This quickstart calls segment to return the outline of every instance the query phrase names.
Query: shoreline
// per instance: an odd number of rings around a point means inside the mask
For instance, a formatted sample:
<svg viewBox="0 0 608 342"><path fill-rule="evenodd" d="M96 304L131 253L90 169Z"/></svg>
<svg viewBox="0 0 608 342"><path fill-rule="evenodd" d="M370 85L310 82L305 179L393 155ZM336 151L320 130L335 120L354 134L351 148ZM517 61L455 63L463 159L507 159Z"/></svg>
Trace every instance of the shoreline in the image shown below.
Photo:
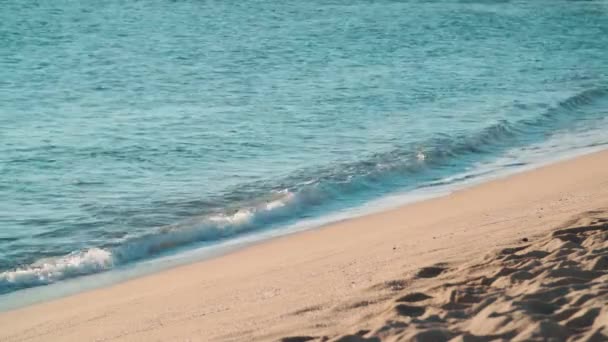
<svg viewBox="0 0 608 342"><path fill-rule="evenodd" d="M113 285L18 309L0 313L0 326L10 327L0 334L0 340L42 339L47 340L70 340L82 335L85 339L112 338L129 340L150 338L171 339L176 338L235 339L264 339L284 331L306 330L309 317L288 314L316 307L331 308L349 300L356 292L428 264L458 262L484 251L545 233L576 213L608 205L608 151L604 150L471 186L443 196L259 242L221 256L150 274ZM342 316L330 329L341 330L353 313ZM461 244L474 242L478 245L467 247Z"/></svg>
<svg viewBox="0 0 608 342"><path fill-rule="evenodd" d="M508 165L501 168L492 167L484 172L482 168L489 165L481 165L471 171L456 174L448 177L461 180L440 185L417 188L402 192L389 193L366 203L337 212L305 220L282 227L277 227L268 230L254 231L213 244L183 248L150 258L118 266L105 271L68 278L45 285L29 287L0 295L0 313L63 298L80 293L114 285L174 268L195 263L207 261L252 246L265 243L274 239L301 233L308 230L322 229L328 226L374 214L381 213L417 203L450 195L451 193L528 171L606 150L604 145L592 145L561 151L549 158L524 159L512 168ZM469 178L471 173L482 175Z"/></svg>

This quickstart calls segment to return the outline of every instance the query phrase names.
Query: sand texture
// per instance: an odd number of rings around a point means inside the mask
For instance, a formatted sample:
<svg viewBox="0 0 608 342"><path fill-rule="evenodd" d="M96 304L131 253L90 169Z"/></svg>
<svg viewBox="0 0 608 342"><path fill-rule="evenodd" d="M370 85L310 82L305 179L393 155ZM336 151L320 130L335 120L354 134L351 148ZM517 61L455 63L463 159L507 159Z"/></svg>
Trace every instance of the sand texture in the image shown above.
<svg viewBox="0 0 608 342"><path fill-rule="evenodd" d="M0 314L0 341L303 341L307 340L376 341L574 341L607 341L608 317L608 150L488 182L449 195L279 238L245 248L217 258L183 266L102 288Z"/></svg>
<svg viewBox="0 0 608 342"><path fill-rule="evenodd" d="M422 268L408 277L385 282L368 290L391 293L375 303L385 302L386 310L364 318L353 333L334 337L326 336L285 336L282 341L500 341L608 341L608 209L585 212L561 228L533 242L527 240L508 248L501 249L475 261L452 267L443 263ZM364 300L357 305L369 305Z"/></svg>

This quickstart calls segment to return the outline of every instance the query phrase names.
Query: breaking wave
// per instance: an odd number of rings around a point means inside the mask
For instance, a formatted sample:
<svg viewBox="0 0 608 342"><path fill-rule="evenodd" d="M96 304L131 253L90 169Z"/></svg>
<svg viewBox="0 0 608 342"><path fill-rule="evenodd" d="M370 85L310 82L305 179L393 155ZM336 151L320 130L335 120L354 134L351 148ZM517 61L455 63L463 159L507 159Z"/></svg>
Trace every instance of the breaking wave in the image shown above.
<svg viewBox="0 0 608 342"><path fill-rule="evenodd" d="M67 278L104 271L112 268L114 264L112 253L106 250L97 248L92 248L86 250L73 252L65 256L41 259L29 266L10 271L0 273L0 282L3 292L8 292L8 290L45 285Z"/></svg>
<svg viewBox="0 0 608 342"><path fill-rule="evenodd" d="M231 204L209 209L205 213L172 225L149 229L145 234L127 235L117 242L104 246L96 246L71 253L67 255L41 259L31 264L0 272L0 294L24 288L49 284L63 279L105 271L134 261L162 254L193 243L214 242L257 230L266 229L341 208L341 202L355 194L367 194L361 198L368 200L396 190L406 190L445 184L444 177L446 168L455 173L464 170L480 159L489 158L514 147L523 146L546 139L547 134L567 128L576 122L603 118L607 113L594 109L599 102L608 100L608 88L598 88L581 92L547 109L533 119L512 122L502 121L492 124L472 135L439 136L415 145L403 146L387 152L372 155L361 161L335 165L321 169L306 169L273 183L248 184L232 191L224 198L217 198L207 202Z"/></svg>

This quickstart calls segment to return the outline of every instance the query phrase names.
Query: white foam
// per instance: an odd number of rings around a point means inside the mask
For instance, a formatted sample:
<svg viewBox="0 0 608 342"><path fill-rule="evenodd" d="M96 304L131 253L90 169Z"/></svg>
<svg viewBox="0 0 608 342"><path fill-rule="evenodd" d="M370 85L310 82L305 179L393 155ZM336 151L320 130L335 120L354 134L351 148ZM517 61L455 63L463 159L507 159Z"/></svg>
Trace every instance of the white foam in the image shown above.
<svg viewBox="0 0 608 342"><path fill-rule="evenodd" d="M292 192L286 191L284 191L282 196L276 200L270 201L266 204L264 210L269 211L284 207L288 204L294 200L295 196Z"/></svg>
<svg viewBox="0 0 608 342"><path fill-rule="evenodd" d="M82 251L74 252L62 257L41 259L34 263L25 267L7 271L0 273L0 286L7 287L25 287L49 284L62 279L76 275L81 275L93 273L109 269L113 267L113 258L111 252L98 248L92 248Z"/></svg>
<svg viewBox="0 0 608 342"><path fill-rule="evenodd" d="M135 260L139 260L152 254L156 254L187 243L205 240L214 240L219 237L230 236L248 229L256 219L272 218L272 215L281 215L283 210L289 210L289 204L293 203L296 197L292 192L285 190L277 192L272 200L262 202L253 206L239 209L229 214L224 213L196 218L182 224L163 227L154 233L144 236L133 236L125 238L125 243L111 249L93 248L73 252L64 256L41 259L29 265L0 273L0 289L18 289L51 284L64 279L106 271Z"/></svg>
<svg viewBox="0 0 608 342"><path fill-rule="evenodd" d="M213 222L218 224L221 227L228 225L235 225L249 223L253 219L254 213L247 209L240 209L231 215L221 214L210 216L208 219Z"/></svg>

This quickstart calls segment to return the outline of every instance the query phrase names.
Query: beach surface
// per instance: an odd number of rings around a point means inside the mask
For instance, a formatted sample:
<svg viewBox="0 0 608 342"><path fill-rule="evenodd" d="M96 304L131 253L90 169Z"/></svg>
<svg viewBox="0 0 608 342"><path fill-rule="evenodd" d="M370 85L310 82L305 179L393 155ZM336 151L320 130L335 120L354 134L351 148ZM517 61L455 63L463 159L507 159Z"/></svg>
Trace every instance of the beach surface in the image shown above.
<svg viewBox="0 0 608 342"><path fill-rule="evenodd" d="M318 340L449 340L470 341L499 339L510 340L606 340L608 332L608 151L602 151L478 185L449 195L275 239L216 258L146 276L115 285L0 314L0 341L227 341L278 340L295 341Z"/></svg>

